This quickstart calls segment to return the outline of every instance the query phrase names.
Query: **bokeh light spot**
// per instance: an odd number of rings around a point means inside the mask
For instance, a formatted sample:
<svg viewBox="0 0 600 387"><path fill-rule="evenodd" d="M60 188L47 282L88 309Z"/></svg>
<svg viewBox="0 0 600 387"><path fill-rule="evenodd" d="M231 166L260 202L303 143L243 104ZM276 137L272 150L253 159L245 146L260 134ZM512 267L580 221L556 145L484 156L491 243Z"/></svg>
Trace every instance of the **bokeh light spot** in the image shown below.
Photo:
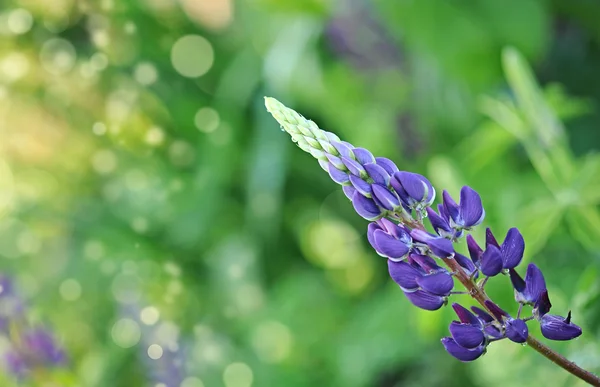
<svg viewBox="0 0 600 387"><path fill-rule="evenodd" d="M203 37L198 35L186 35L177 40L173 46L171 52L171 61L173 66L177 72L186 77L195 78L203 75L207 73L213 65L214 57L214 52L211 43Z"/></svg>
<svg viewBox="0 0 600 387"><path fill-rule="evenodd" d="M67 279L61 283L59 288L59 292L61 296L64 300L70 301L74 301L80 298L82 291L81 285L77 280L73 279Z"/></svg>
<svg viewBox="0 0 600 387"><path fill-rule="evenodd" d="M107 128L105 124L101 122L97 122L93 124L92 128L92 132L98 136L103 135L107 132Z"/></svg>
<svg viewBox="0 0 600 387"><path fill-rule="evenodd" d="M157 127L150 127L146 133L145 138L145 142L150 145L153 146L157 146L163 143L165 138L165 136L164 132L161 128Z"/></svg>
<svg viewBox="0 0 600 387"><path fill-rule="evenodd" d="M293 343L293 337L288 327L276 321L266 321L257 326L252 335L251 342L255 351L261 360L267 363L277 363L286 359L289 355L291 351Z"/></svg>
<svg viewBox="0 0 600 387"><path fill-rule="evenodd" d="M10 31L15 34L23 34L29 31L33 24L33 18L30 12L24 9L15 9L8 14L7 26Z"/></svg>
<svg viewBox="0 0 600 387"><path fill-rule="evenodd" d="M139 325L133 320L128 318L124 318L119 320L114 324L112 328L111 333L112 338L116 345L123 348L128 348L132 347L138 343L141 337L141 333Z"/></svg>
<svg viewBox="0 0 600 387"><path fill-rule="evenodd" d="M70 71L75 64L76 58L76 52L74 46L67 40L59 38L52 38L44 43L40 51L40 60L45 70L54 75L61 75Z"/></svg>
<svg viewBox="0 0 600 387"><path fill-rule="evenodd" d="M148 307L143 308L140 313L140 320L146 325L153 325L157 323L160 317L160 313L158 309L156 307L152 306L148 306Z"/></svg>
<svg viewBox="0 0 600 387"><path fill-rule="evenodd" d="M95 170L100 174L104 175L108 174L112 172L116 169L117 165L117 157L112 151L108 150L99 150L93 155L92 160L92 165Z"/></svg>
<svg viewBox="0 0 600 387"><path fill-rule="evenodd" d="M253 380L253 373L250 367L244 363L239 362L237 363L233 363L228 365L224 371L223 376L223 380L226 387L251 387Z"/></svg>
<svg viewBox="0 0 600 387"><path fill-rule="evenodd" d="M179 387L204 387L204 384L199 378L195 377L186 377L182 382Z"/></svg>
<svg viewBox="0 0 600 387"><path fill-rule="evenodd" d="M201 131L207 133L214 132L218 128L220 121L219 115L217 111L209 107L203 107L196 113L194 121L197 128Z"/></svg>
<svg viewBox="0 0 600 387"><path fill-rule="evenodd" d="M134 70L134 77L137 82L143 85L148 86L156 82L158 78L158 73L156 67L152 63L146 62L142 62L137 65Z"/></svg>
<svg viewBox="0 0 600 387"><path fill-rule="evenodd" d="M156 344L153 344L148 347L147 353L150 358L154 360L157 360L161 358L163 354L163 349L160 345Z"/></svg>

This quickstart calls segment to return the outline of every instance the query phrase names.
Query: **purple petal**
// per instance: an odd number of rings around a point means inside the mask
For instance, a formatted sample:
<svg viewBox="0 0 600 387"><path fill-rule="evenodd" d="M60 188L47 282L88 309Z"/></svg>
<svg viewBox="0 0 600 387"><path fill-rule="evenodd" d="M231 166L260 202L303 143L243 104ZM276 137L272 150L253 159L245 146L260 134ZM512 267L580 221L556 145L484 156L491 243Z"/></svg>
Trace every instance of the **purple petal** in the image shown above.
<svg viewBox="0 0 600 387"><path fill-rule="evenodd" d="M490 339L500 339L504 338L504 334L496 327L492 325L491 325L484 327L484 332L486 336Z"/></svg>
<svg viewBox="0 0 600 387"><path fill-rule="evenodd" d="M499 248L500 248L500 246L497 241L492 232L490 228L486 228L486 245L490 245L491 244Z"/></svg>
<svg viewBox="0 0 600 387"><path fill-rule="evenodd" d="M515 269L510 269L509 274L514 290L515 300L519 303L523 304L527 304L532 303L525 291L526 287L526 283L518 273Z"/></svg>
<svg viewBox="0 0 600 387"><path fill-rule="evenodd" d="M427 245L434 255L440 258L448 258L454 256L454 250L452 242L449 239L441 238L435 238L427 242Z"/></svg>
<svg viewBox="0 0 600 387"><path fill-rule="evenodd" d="M358 176L365 176L366 172L362 165L360 164L356 161L352 159L344 157L342 157L342 160L344 164L353 175Z"/></svg>
<svg viewBox="0 0 600 387"><path fill-rule="evenodd" d="M448 296L452 290L454 286L454 282L452 277L449 273L445 272L440 272L438 273L430 274L416 279L417 284L424 290L430 293L441 296Z"/></svg>
<svg viewBox="0 0 600 387"><path fill-rule="evenodd" d="M4 364L10 373L18 378L24 378L28 371L27 364L25 360L18 352L12 350L8 350L4 355Z"/></svg>
<svg viewBox="0 0 600 387"><path fill-rule="evenodd" d="M456 260L458 264L466 270L467 274L471 275L477 271L477 269L475 265L470 259L463 255L458 253L455 253L454 259ZM477 278L477 275L474 277Z"/></svg>
<svg viewBox="0 0 600 387"><path fill-rule="evenodd" d="M482 273L487 276L494 276L500 273L502 269L502 258L501 254L500 249L493 245L488 245L485 251L481 257L481 266L480 268Z"/></svg>
<svg viewBox="0 0 600 387"><path fill-rule="evenodd" d="M453 219L455 223L456 223L459 217L459 207L457 203L453 200L449 193L445 190L444 190L442 195L443 199L443 204L445 213L448 214L449 218Z"/></svg>
<svg viewBox="0 0 600 387"><path fill-rule="evenodd" d="M449 215L445 209L444 205L442 204L438 204L437 206L438 210L438 214L447 222L445 223L449 223Z"/></svg>
<svg viewBox="0 0 600 387"><path fill-rule="evenodd" d="M368 198L370 198L372 194L372 189L371 184L368 183L359 177L351 174L349 176L348 174L349 180L353 186L359 193Z"/></svg>
<svg viewBox="0 0 600 387"><path fill-rule="evenodd" d="M437 310L443 306L446 302L446 298L432 294L422 290L418 290L414 292L404 292L404 293L411 303L419 308L432 311Z"/></svg>
<svg viewBox="0 0 600 387"><path fill-rule="evenodd" d="M372 247L377 251L378 249L375 242L374 236L374 232L381 229L377 223L373 222L368 224L368 229L367 234L367 238Z"/></svg>
<svg viewBox="0 0 600 387"><path fill-rule="evenodd" d="M506 336L512 341L518 343L523 343L527 341L528 335L528 328L525 321L518 319L510 319L506 324Z"/></svg>
<svg viewBox="0 0 600 387"><path fill-rule="evenodd" d="M381 167L374 163L369 163L363 165L367 173L372 180L376 183L386 187L389 185L390 177L388 173Z"/></svg>
<svg viewBox="0 0 600 387"><path fill-rule="evenodd" d="M479 346L483 343L485 338L481 327L474 326L469 324L462 324L458 322L454 321L449 325L449 330L452 336L456 343L462 347L469 349L473 349Z"/></svg>
<svg viewBox="0 0 600 387"><path fill-rule="evenodd" d="M485 302L484 303L486 307L490 312L497 320L502 321L504 316L505 317L509 317L508 313L506 312L493 302L489 300L485 300Z"/></svg>
<svg viewBox="0 0 600 387"><path fill-rule="evenodd" d="M337 169L333 164L329 163L328 168L328 172L330 176L333 181L339 184L345 184L349 182L349 177L348 172Z"/></svg>
<svg viewBox="0 0 600 387"><path fill-rule="evenodd" d="M391 260L388 260L388 270L391 277L403 290L409 290L407 291L417 290L419 286L416 281L417 278L423 275L418 269L404 261L399 262L395 262Z"/></svg>
<svg viewBox="0 0 600 387"><path fill-rule="evenodd" d="M476 242L474 238L469 234L466 238L468 250L472 261L477 265L483 253L483 251Z"/></svg>
<svg viewBox="0 0 600 387"><path fill-rule="evenodd" d="M550 310L552 305L549 299L548 293L545 289L540 295L537 300L534 306L534 315L536 315L539 317L537 318L542 317L547 314Z"/></svg>
<svg viewBox="0 0 600 387"><path fill-rule="evenodd" d="M353 200L352 199L356 190L352 185L347 186L346 185L342 187L344 193L349 200Z"/></svg>
<svg viewBox="0 0 600 387"><path fill-rule="evenodd" d="M525 245L524 239L519 230L515 228L511 228L508 232L503 243L502 242L501 250L503 261L503 269L511 269L519 265L523 257Z"/></svg>
<svg viewBox="0 0 600 387"><path fill-rule="evenodd" d="M377 157L376 160L376 164L380 166L386 170L386 171L390 176L397 172L398 170L397 166L390 160L386 158L382 157Z"/></svg>
<svg viewBox="0 0 600 387"><path fill-rule="evenodd" d="M475 326L482 327L483 325L478 317L476 316L470 311L461 305L457 303L453 303L452 306L460 321L465 324L469 324Z"/></svg>
<svg viewBox="0 0 600 387"><path fill-rule="evenodd" d="M467 349L457 344L455 340L449 337L445 337L440 340L449 354L461 361L466 362L475 360L485 353L485 346L480 346L472 350Z"/></svg>
<svg viewBox="0 0 600 387"><path fill-rule="evenodd" d="M463 225L466 229L480 224L483 220L485 214L479 194L474 190L467 186L461 188L460 197L460 217L464 223Z"/></svg>
<svg viewBox="0 0 600 387"><path fill-rule="evenodd" d="M429 198L430 194L433 190L431 183L423 176L418 174L404 171L399 171L394 174L394 176L402 186L404 190L411 199L415 202L420 202L425 201Z"/></svg>
<svg viewBox="0 0 600 387"><path fill-rule="evenodd" d="M437 271L445 270L439 266L433 258L428 256L412 253L409 256L409 260L412 260L416 264L422 268L425 272L429 273Z"/></svg>
<svg viewBox="0 0 600 387"><path fill-rule="evenodd" d="M395 238L381 230L376 230L373 235L373 237L378 253L387 257L391 259L404 259L409 252L410 247L403 242Z"/></svg>
<svg viewBox="0 0 600 387"><path fill-rule="evenodd" d="M546 291L546 285L544 277L541 271L535 264L532 263L528 265L526 276L525 279L526 289L525 293L528 301L533 304L537 302L543 292Z"/></svg>
<svg viewBox="0 0 600 387"><path fill-rule="evenodd" d="M412 229L410 232L412 239L421 243L426 243L438 237L432 235L427 232L423 230L417 229Z"/></svg>
<svg viewBox="0 0 600 387"><path fill-rule="evenodd" d="M352 147L347 145L348 144L344 142L334 141L330 141L330 142L336 149L340 154L341 157L350 159L353 158L353 153L351 149Z"/></svg>
<svg viewBox="0 0 600 387"><path fill-rule="evenodd" d="M363 196L358 191L353 194L352 201L355 210L360 216L367 220L372 221L379 219L383 215L380 210L376 205L374 201Z"/></svg>
<svg viewBox="0 0 600 387"><path fill-rule="evenodd" d="M570 340L580 336L582 333L582 328L570 322L571 311L566 319L560 316L546 314L541 319L540 323L542 335L548 339L561 341Z"/></svg>
<svg viewBox="0 0 600 387"><path fill-rule="evenodd" d="M436 213L431 207L427 207L426 209L430 223L438 235L443 236L447 234L453 232L447 221ZM446 234L442 234L445 230Z"/></svg>
<svg viewBox="0 0 600 387"><path fill-rule="evenodd" d="M356 159L360 164L364 165L368 163L375 163L375 159L373 155L366 149L357 147L353 149L353 152L356 158Z"/></svg>
<svg viewBox="0 0 600 387"><path fill-rule="evenodd" d="M490 322L494 321L494 318L488 313L482 309L472 305L471 309L477 316L480 320L486 323L490 323Z"/></svg>
<svg viewBox="0 0 600 387"><path fill-rule="evenodd" d="M372 194L373 198L379 206L386 209L386 210L393 211L401 206L400 200L396 194L390 191L386 188L378 184L372 184Z"/></svg>
<svg viewBox="0 0 600 387"><path fill-rule="evenodd" d="M326 156L329 162L330 163L337 169L345 171L346 169L345 165L344 164L341 159L341 158L338 157L330 154L326 154Z"/></svg>

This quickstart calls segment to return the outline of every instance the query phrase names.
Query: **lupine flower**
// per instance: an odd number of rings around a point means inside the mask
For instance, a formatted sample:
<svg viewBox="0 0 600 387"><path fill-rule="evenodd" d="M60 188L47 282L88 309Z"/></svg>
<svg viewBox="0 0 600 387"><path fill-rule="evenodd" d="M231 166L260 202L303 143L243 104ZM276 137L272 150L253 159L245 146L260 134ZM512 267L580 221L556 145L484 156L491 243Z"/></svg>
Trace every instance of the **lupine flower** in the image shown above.
<svg viewBox="0 0 600 387"><path fill-rule="evenodd" d="M460 203L458 204L454 201L447 191L443 190L443 210L440 215L446 219L452 228L459 231L464 229L468 230L482 222L485 216L485 212L482 205L481 199L478 193L470 187L465 186L461 188L460 197Z"/></svg>
<svg viewBox="0 0 600 387"><path fill-rule="evenodd" d="M418 174L404 171L399 171L394 174L391 180L391 184L400 197L405 206L409 208L414 209L419 212L433 203L435 196L435 190L428 179Z"/></svg>
<svg viewBox="0 0 600 387"><path fill-rule="evenodd" d="M412 238L405 228L384 218L369 224L367 236L370 243L377 253L382 256L394 261L401 261L407 256L412 246Z"/></svg>
<svg viewBox="0 0 600 387"><path fill-rule="evenodd" d="M368 240L378 254L388 259L388 270L390 275L413 305L426 310L436 310L446 305L453 292L455 278L465 285L469 292L486 310L473 306L470 311L456 303L452 305L459 319L449 324L450 337L442 338L442 344L449 354L462 361L472 361L483 355L490 343L506 338L514 342L535 344L539 349L542 344L530 337L526 322L533 319L539 321L544 337L555 340L568 340L581 335L581 328L571 322L571 311L566 318L549 314L551 306L543 275L537 266L530 264L524 281L515 269L522 261L525 245L524 238L516 227L509 229L501 245L490 230L486 230L485 250L481 248L470 234L465 236L470 259L456 252L453 244L484 220L485 213L480 196L472 187L462 187L458 204L445 190L436 211L430 207L435 199L435 189L426 177L410 172L400 171L390 159L376 158L366 150L342 141L333 134L319 129L316 124L271 98L266 98L267 108L300 148L312 154L335 182L342 185L344 193L352 202L358 214L373 222L368 225ZM489 299L483 288L485 281L501 273L509 273L514 289L516 301L521 304L515 318ZM532 306L532 317L521 318L523 304ZM422 220L426 213L435 234L426 231ZM481 274L487 278L481 283L473 281ZM451 273L436 262L442 262L451 268Z"/></svg>
<svg viewBox="0 0 600 387"><path fill-rule="evenodd" d="M515 292L515 300L520 303L523 304L535 305L543 292L547 290L545 281L542 272L535 264L532 263L528 265L525 281L524 281L514 269L510 269L509 273Z"/></svg>
<svg viewBox="0 0 600 387"><path fill-rule="evenodd" d="M541 317L540 322L542 335L548 339L561 341L570 340L580 336L582 332L581 328L571 322L571 312L570 310L566 318L559 316L546 314Z"/></svg>

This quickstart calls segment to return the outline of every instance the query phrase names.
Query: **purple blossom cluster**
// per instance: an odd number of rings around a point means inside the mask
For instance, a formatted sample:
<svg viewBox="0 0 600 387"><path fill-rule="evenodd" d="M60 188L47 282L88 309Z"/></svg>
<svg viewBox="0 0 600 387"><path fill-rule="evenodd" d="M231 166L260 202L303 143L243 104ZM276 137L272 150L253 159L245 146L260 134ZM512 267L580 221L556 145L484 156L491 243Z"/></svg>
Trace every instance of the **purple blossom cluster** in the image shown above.
<svg viewBox="0 0 600 387"><path fill-rule="evenodd" d="M445 190L442 195L442 202L434 210L435 190L429 180L418 174L399 170L390 159L373 156L369 151L340 140L335 134L321 130L312 122L273 99L267 97L266 104L268 109L301 149L311 154L336 183L340 184L359 215L372 222L368 225L368 240L377 253L388 260L389 274L412 304L425 310L434 311L447 304L452 294L468 294L480 303L482 308L474 307L470 310L456 303L452 305L459 319L449 325L450 336L442 339L442 343L449 354L462 361L472 361L483 355L490 343L506 338L517 343L538 343L529 337L527 321L538 320L544 337L554 340L569 340L581 336L581 328L571 322L571 312L566 318L548 314L551 307L544 278L538 267L530 263L524 281L516 270L524 255L525 240L517 228L510 228L500 245L490 228L486 230L485 246L481 248L470 232L484 221L485 213L480 195L469 186L462 187L458 202ZM510 276L519 308L515 318L488 298L484 288L489 279L500 274ZM465 238L469 257L460 254L455 248ZM523 319L521 315L525 305L532 306L532 315ZM454 278L465 286L466 291L454 291ZM427 217L432 231L428 231L424 222Z"/></svg>
<svg viewBox="0 0 600 387"><path fill-rule="evenodd" d="M450 323L451 337L442 338L443 345L451 355L462 361L471 361L481 356L491 342L506 338L517 343L525 343L528 336L527 320L539 320L544 337L554 340L569 340L581 335L581 328L571 322L571 312L566 318L548 314L551 306L543 275L537 266L530 264L524 281L516 270L524 255L525 240L517 228L511 228L500 245L490 228L486 230L485 250L480 246L469 232L482 223L485 213L480 196L475 190L466 186L461 189L458 203L444 190L436 212L431 206L435 197L435 190L426 178L418 174L401 171L388 159L374 158L360 148L360 157L348 171L344 192L352 201L357 212L363 217L376 220L368 225L368 240L378 254L388 259L389 274L412 304L423 309L433 311L447 304L449 298L454 292L454 273L442 266L447 260L454 260L477 288L484 294L484 287L489 278L502 274L509 275L515 290L515 299L521 305L515 319L489 299L484 302L486 310L475 308L470 311L458 304L452 304L460 320ZM455 251L455 247L465 236L470 258ZM521 318L522 305L533 305L532 317ZM425 213L434 232L428 232L423 224ZM349 144L339 148L348 153ZM368 178L358 178L361 173L366 173ZM336 172L337 182L344 181ZM376 163L363 163L374 159Z"/></svg>
<svg viewBox="0 0 600 387"><path fill-rule="evenodd" d="M3 365L7 372L20 380L27 379L35 370L53 368L59 366L64 366L67 362L67 357L65 352L57 342L51 331L41 325L28 325L25 313L25 305L23 301L15 292L11 278L4 276L0 276L0 334L5 336L10 345L3 353Z"/></svg>

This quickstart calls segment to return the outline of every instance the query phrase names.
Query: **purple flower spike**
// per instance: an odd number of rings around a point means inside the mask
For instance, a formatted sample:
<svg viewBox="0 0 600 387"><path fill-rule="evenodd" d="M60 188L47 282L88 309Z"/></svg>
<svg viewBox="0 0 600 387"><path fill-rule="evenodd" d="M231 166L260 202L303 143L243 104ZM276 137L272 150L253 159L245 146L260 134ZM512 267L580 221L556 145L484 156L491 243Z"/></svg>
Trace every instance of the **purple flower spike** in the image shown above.
<svg viewBox="0 0 600 387"><path fill-rule="evenodd" d="M356 190L352 198L352 202L356 212L362 217L367 220L372 221L376 220L382 217L383 215L380 210L372 199L367 198L362 195Z"/></svg>
<svg viewBox="0 0 600 387"><path fill-rule="evenodd" d="M582 329L571 322L571 313L570 310L566 319L560 316L552 315L544 315L540 322L542 335L548 339L562 341L570 340L580 336L582 333Z"/></svg>
<svg viewBox="0 0 600 387"><path fill-rule="evenodd" d="M391 178L390 183L395 190L406 205L411 208L423 207L431 205L435 197L435 191L432 185L426 178L419 174L402 171L397 171Z"/></svg>
<svg viewBox="0 0 600 387"><path fill-rule="evenodd" d="M506 334L507 338L514 342L518 343L522 343L526 342L528 335L528 328L525 321L518 319L509 319L506 325Z"/></svg>
<svg viewBox="0 0 600 387"><path fill-rule="evenodd" d="M485 337L481 327L468 324L464 324L454 321L449 325L449 330L455 342L462 347L469 349L474 349L484 343Z"/></svg>
<svg viewBox="0 0 600 387"><path fill-rule="evenodd" d="M64 363L66 359L64 351L59 347L50 333L42 328L37 328L23 334L23 343L27 351L39 359L40 362L50 365L56 365Z"/></svg>
<svg viewBox="0 0 600 387"><path fill-rule="evenodd" d="M28 373L27 365L23 357L17 352L13 350L8 350L4 355L4 361L5 365L10 373L18 378L23 378Z"/></svg>
<svg viewBox="0 0 600 387"><path fill-rule="evenodd" d="M440 296L448 296L452 290L454 286L454 282L452 276L446 271L444 271L423 276L416 279L417 284L424 290L432 294Z"/></svg>
<svg viewBox="0 0 600 387"><path fill-rule="evenodd" d="M416 280L420 277L424 275L421 270L414 266L404 261L400 262L395 262L391 260L388 260L388 270L391 277L403 290L409 291L413 291L418 290L419 286Z"/></svg>
<svg viewBox="0 0 600 387"><path fill-rule="evenodd" d="M455 340L449 337L444 337L441 341L445 348L448 353L459 360L465 362L471 361L475 360L485 353L485 346L483 345L471 350L465 348L457 344Z"/></svg>
<svg viewBox="0 0 600 387"><path fill-rule="evenodd" d="M525 243L524 239L522 235L517 228L511 228L508 232L502 244L501 249L503 264L503 269L510 269L514 268L519 265L523 257L525 247Z"/></svg>
<svg viewBox="0 0 600 387"><path fill-rule="evenodd" d="M500 249L493 245L488 245L485 251L481 257L481 270L483 274L490 277L494 276L498 274L502 271L502 258Z"/></svg>
<svg viewBox="0 0 600 387"><path fill-rule="evenodd" d="M414 292L403 292L412 304L422 309L433 311L440 309L447 302L447 298L429 293L423 290L418 290Z"/></svg>

